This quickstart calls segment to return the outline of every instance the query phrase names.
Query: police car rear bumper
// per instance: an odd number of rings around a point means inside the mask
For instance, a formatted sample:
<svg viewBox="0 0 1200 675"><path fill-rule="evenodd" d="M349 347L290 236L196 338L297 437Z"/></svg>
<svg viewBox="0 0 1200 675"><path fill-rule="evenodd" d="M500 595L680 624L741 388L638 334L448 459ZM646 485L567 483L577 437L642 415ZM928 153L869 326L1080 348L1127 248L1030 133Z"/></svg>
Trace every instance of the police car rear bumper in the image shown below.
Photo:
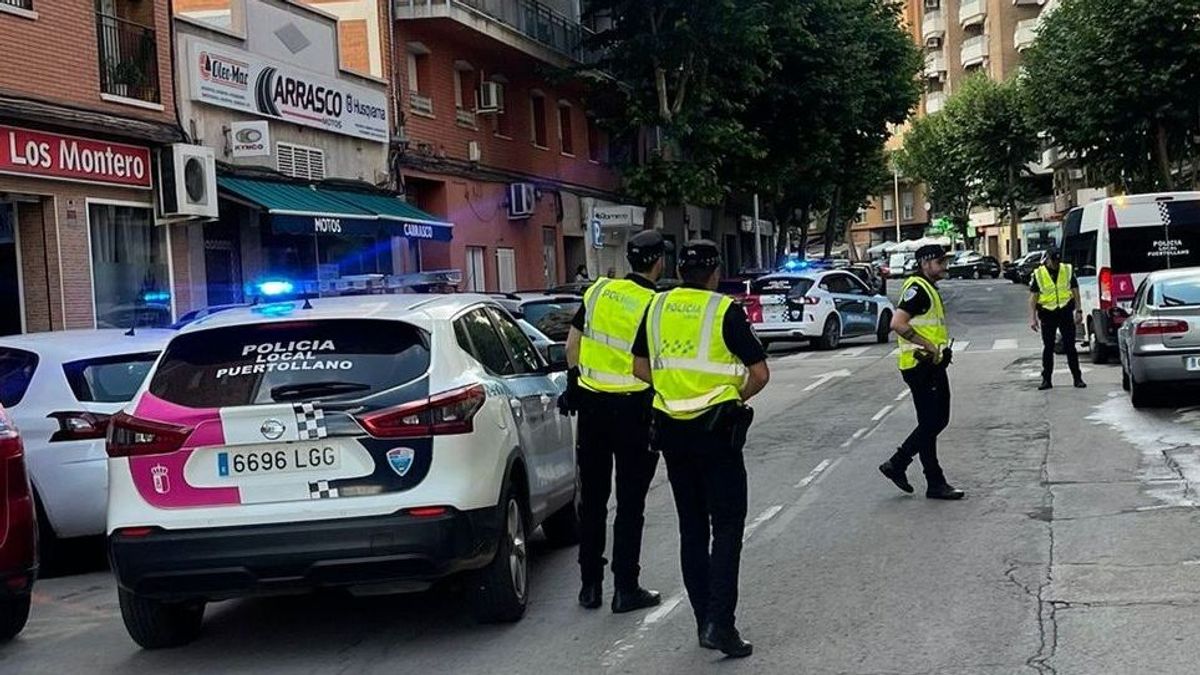
<svg viewBox="0 0 1200 675"><path fill-rule="evenodd" d="M483 567L495 556L502 519L497 507L470 511L449 511L440 516L420 517L407 514L308 522L170 531L156 529L136 537L118 530L109 539L109 559L121 587L143 596L166 600L200 599L217 600L256 595L301 593L319 588L358 586L367 587L408 582L418 591L433 581L461 571Z"/></svg>

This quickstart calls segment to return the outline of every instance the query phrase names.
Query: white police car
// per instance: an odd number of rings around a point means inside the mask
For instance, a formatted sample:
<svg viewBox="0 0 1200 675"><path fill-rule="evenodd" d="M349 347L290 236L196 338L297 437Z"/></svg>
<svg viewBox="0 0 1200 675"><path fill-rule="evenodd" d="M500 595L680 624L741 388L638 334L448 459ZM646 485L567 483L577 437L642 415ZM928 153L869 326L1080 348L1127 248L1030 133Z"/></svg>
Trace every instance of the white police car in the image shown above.
<svg viewBox="0 0 1200 675"><path fill-rule="evenodd" d="M490 298L474 295L383 295L272 303L225 311L194 321L170 341L132 405L111 420L108 445L110 485L108 520L110 551L124 623L133 639L147 649L187 643L199 633L205 602L255 594L298 592L328 587L374 590L418 590L456 572L470 574L479 619L510 622L521 618L528 600L527 539L538 525L552 542L573 542L576 529L574 432L570 420L557 412L557 399L565 388L565 364L548 365L512 317Z"/></svg>
<svg viewBox="0 0 1200 675"><path fill-rule="evenodd" d="M818 349L835 349L845 338L872 337L881 343L887 342L894 308L887 297L873 293L859 278L847 271L809 268L771 273L751 281L750 293L743 302L756 334L765 346L777 341L810 341Z"/></svg>

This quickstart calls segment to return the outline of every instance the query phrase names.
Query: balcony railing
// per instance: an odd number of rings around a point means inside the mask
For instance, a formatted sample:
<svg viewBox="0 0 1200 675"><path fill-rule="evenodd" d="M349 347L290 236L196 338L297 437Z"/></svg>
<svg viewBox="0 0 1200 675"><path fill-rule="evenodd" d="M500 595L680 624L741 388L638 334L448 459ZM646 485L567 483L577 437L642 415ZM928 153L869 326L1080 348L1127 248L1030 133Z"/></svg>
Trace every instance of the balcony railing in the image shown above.
<svg viewBox="0 0 1200 675"><path fill-rule="evenodd" d="M471 110L462 108L456 108L456 123L462 126L468 127L473 129L477 129L477 116L475 112Z"/></svg>
<svg viewBox="0 0 1200 675"><path fill-rule="evenodd" d="M1034 18L1023 20L1018 22L1014 33L1014 46L1018 51L1022 51L1032 46L1036 39L1039 22L1039 18Z"/></svg>
<svg viewBox="0 0 1200 675"><path fill-rule="evenodd" d="M102 13L97 13L98 54L101 90L104 94L153 103L160 103L159 66L156 33L152 28Z"/></svg>
<svg viewBox="0 0 1200 675"><path fill-rule="evenodd" d="M0 6L4 6L29 11L33 11L32 0L0 0Z"/></svg>
<svg viewBox="0 0 1200 675"><path fill-rule="evenodd" d="M944 14L939 10L928 10L922 21L922 39L925 41L932 39L945 37L946 29L946 22Z"/></svg>
<svg viewBox="0 0 1200 675"><path fill-rule="evenodd" d="M980 35L963 41L961 48L961 63L964 68L984 63L987 60L989 47L988 36L984 35Z"/></svg>
<svg viewBox="0 0 1200 675"><path fill-rule="evenodd" d="M931 92L927 94L926 101L926 114L933 114L942 110L945 104L946 96L944 92Z"/></svg>
<svg viewBox="0 0 1200 675"><path fill-rule="evenodd" d="M592 32L578 21L563 15L537 0L395 0L401 17L443 16L456 7L477 13L500 23L540 45L581 62L590 62L595 59L582 47L583 39Z"/></svg>
<svg viewBox="0 0 1200 675"><path fill-rule="evenodd" d="M987 12L987 5L986 0L963 0L960 6L959 15L959 20L962 27L965 28L975 24L982 24L986 18Z"/></svg>
<svg viewBox="0 0 1200 675"><path fill-rule="evenodd" d="M432 98L421 94L412 90L409 95L409 105L412 112L425 115L432 116L434 111Z"/></svg>
<svg viewBox="0 0 1200 675"><path fill-rule="evenodd" d="M946 72L946 61L944 52L940 51L928 53L925 58L925 74L927 78L934 79L940 79Z"/></svg>

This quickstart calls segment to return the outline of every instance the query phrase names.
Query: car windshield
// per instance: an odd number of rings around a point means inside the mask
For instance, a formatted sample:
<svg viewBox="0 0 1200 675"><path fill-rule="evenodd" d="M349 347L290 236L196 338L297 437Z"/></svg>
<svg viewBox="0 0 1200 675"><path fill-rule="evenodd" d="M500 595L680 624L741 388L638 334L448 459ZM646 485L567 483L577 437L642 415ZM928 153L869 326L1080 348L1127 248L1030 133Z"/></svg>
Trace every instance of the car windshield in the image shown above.
<svg viewBox="0 0 1200 675"><path fill-rule="evenodd" d="M758 295L801 295L807 292L813 285L813 279L802 277L767 277L754 280L751 285L751 292Z"/></svg>
<svg viewBox="0 0 1200 675"><path fill-rule="evenodd" d="M582 299L567 299L565 300L557 300L537 301L523 304L521 308L522 313L527 321L536 326L549 314L558 313L575 314L582 303Z"/></svg>
<svg viewBox="0 0 1200 675"><path fill-rule="evenodd" d="M1163 282L1160 288L1159 294L1162 306L1200 306L1200 276L1180 279L1175 279Z"/></svg>
<svg viewBox="0 0 1200 675"><path fill-rule="evenodd" d="M63 370L69 385L78 401L83 402L116 403L130 401L138 391L158 356L158 352L141 353L111 356L74 361L63 364Z"/></svg>
<svg viewBox="0 0 1200 675"><path fill-rule="evenodd" d="M149 392L170 402L189 407L210 408L268 403L302 396L309 399L360 398L410 382L427 371L430 363L429 335L415 326L401 322L363 319L330 320L255 324L220 328L180 335L169 344L150 382Z"/></svg>
<svg viewBox="0 0 1200 675"><path fill-rule="evenodd" d="M0 406L7 407L14 407L22 400L31 382L40 358L32 352L17 349L0 347Z"/></svg>

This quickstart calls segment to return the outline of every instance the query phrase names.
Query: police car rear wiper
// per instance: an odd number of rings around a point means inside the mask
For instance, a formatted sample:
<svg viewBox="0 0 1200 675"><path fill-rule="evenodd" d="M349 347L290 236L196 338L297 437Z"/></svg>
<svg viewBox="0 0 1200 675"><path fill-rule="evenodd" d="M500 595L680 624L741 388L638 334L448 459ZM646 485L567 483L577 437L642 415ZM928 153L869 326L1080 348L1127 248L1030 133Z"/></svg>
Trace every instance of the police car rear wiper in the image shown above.
<svg viewBox="0 0 1200 675"><path fill-rule="evenodd" d="M366 384L340 381L318 381L313 382L279 385L270 390L272 400L280 402L307 398L328 396L368 390L372 387Z"/></svg>

